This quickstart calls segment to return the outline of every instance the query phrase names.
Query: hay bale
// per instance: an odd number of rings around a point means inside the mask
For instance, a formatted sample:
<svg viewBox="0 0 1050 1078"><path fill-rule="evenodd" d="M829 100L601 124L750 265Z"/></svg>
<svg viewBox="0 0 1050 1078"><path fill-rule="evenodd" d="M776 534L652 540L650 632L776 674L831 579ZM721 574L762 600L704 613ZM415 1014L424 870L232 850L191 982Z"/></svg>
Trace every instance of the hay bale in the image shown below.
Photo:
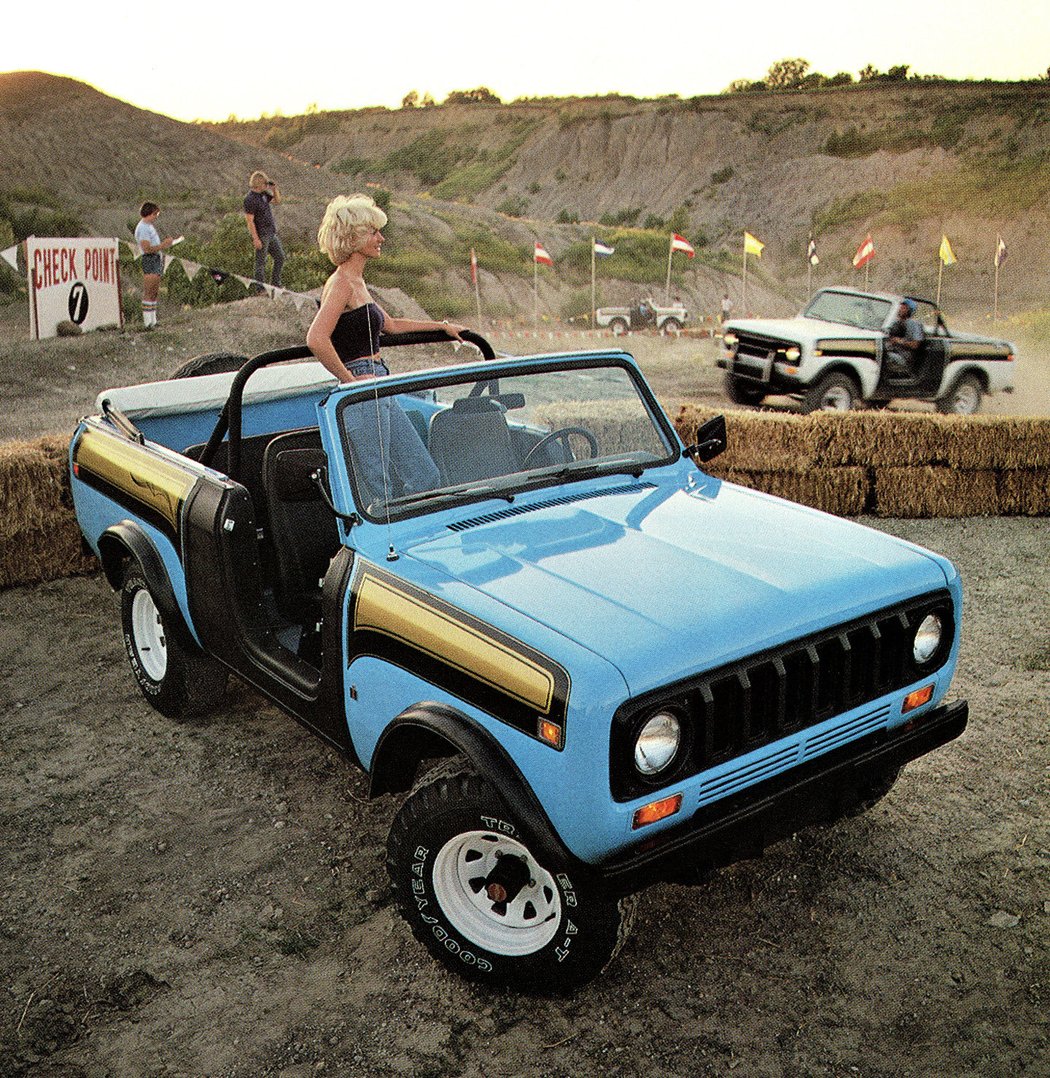
<svg viewBox="0 0 1050 1078"><path fill-rule="evenodd" d="M697 426L714 415L726 414L728 443L726 452L719 458L727 468L758 471L807 471L821 462L825 435L820 425L813 422L814 416L765 412L704 409L684 404L674 422L677 430L687 445L695 440Z"/></svg>
<svg viewBox="0 0 1050 1078"><path fill-rule="evenodd" d="M967 470L938 466L925 466L910 468L875 468L874 473L874 502L872 509L877 515L888 517L953 517L995 515L999 514L999 501L995 470Z"/></svg>
<svg viewBox="0 0 1050 1078"><path fill-rule="evenodd" d="M764 471L741 469L712 469L713 473L726 480L815 508L839 516L857 516L864 512L868 501L869 480L867 469L856 467L814 468L807 471Z"/></svg>
<svg viewBox="0 0 1050 1078"><path fill-rule="evenodd" d="M600 399L591 401L553 402L544 405L537 412L537 419L554 430L575 426L583 427L593 433L598 442L600 454L606 455L643 450L649 451L656 457L663 457L667 451L658 439L651 423L636 401L613 401Z"/></svg>
<svg viewBox="0 0 1050 1078"><path fill-rule="evenodd" d="M997 476L997 484L1000 512L1004 515L1050 515L1050 468L1022 468L998 471Z"/></svg>
<svg viewBox="0 0 1050 1078"><path fill-rule="evenodd" d="M69 486L67 463L68 442L60 437L50 436L31 442L11 442L0 445L0 553L0 588L37 583L61 577L94 571L98 568L96 559L84 555Z"/></svg>

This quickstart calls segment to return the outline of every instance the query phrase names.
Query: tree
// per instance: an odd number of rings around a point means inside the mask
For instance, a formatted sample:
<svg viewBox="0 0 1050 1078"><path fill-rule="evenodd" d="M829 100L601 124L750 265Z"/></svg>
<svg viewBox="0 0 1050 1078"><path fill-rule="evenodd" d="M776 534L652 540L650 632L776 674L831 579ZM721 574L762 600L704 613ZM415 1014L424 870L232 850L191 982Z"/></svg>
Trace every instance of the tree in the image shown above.
<svg viewBox="0 0 1050 1078"><path fill-rule="evenodd" d="M859 81L866 82L876 79L879 75L878 69L873 64L869 64L860 70L859 75Z"/></svg>
<svg viewBox="0 0 1050 1078"><path fill-rule="evenodd" d="M401 104L402 109L418 108L420 104L420 96L417 90L412 89L403 98Z"/></svg>
<svg viewBox="0 0 1050 1078"><path fill-rule="evenodd" d="M806 75L811 65L809 61L801 58L786 58L773 63L768 70L765 80L766 85L772 90L786 90L798 87Z"/></svg>
<svg viewBox="0 0 1050 1078"><path fill-rule="evenodd" d="M458 90L450 92L445 99L445 104L502 104L501 99L486 87L482 86L471 90Z"/></svg>

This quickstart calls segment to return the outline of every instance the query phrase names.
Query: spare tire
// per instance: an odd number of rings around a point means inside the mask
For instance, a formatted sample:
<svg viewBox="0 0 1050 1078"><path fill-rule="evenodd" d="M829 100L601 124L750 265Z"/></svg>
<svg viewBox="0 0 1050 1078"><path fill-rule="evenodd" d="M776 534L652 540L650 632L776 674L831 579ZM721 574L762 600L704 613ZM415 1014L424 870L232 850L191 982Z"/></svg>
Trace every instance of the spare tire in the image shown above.
<svg viewBox="0 0 1050 1078"><path fill-rule="evenodd" d="M183 363L169 376L170 380L237 371L247 361L248 357L233 353L221 352L200 355Z"/></svg>

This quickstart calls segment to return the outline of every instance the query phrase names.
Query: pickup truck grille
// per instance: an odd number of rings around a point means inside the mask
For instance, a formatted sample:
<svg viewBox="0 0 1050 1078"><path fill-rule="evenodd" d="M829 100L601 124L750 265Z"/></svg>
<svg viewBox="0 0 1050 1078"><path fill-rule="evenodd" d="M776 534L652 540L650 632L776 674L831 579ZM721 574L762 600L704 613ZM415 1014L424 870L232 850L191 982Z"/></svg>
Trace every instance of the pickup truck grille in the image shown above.
<svg viewBox="0 0 1050 1078"><path fill-rule="evenodd" d="M629 800L793 736L796 745L783 747L789 758L779 762L788 767L799 748L805 758L823 753L869 731L870 723L853 720L822 731L818 737L805 738L804 731L928 676L945 661L955 632L948 593L936 593L840 626L650 694L621 708L614 719L611 740L612 793L617 800ZM685 736L678 761L651 783L642 778L632 764L635 738L648 718L661 709L673 709L684 721ZM917 665L912 654L913 632L931 610L940 614L944 628L941 647L928 663ZM879 710L879 723L885 725L890 709Z"/></svg>
<svg viewBox="0 0 1050 1078"><path fill-rule="evenodd" d="M730 368L735 375L769 381L772 362L785 360L787 348L798 348L798 343L741 333L738 337L738 341Z"/></svg>

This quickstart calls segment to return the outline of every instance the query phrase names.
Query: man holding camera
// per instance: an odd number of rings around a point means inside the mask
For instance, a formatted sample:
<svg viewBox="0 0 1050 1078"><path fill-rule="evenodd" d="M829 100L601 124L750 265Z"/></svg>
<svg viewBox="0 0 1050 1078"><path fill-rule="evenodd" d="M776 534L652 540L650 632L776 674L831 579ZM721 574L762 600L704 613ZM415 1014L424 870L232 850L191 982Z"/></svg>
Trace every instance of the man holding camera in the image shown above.
<svg viewBox="0 0 1050 1078"><path fill-rule="evenodd" d="M262 171L256 170L249 178L250 190L243 203L247 226L255 249L255 279L261 286L264 282L267 253L273 258L272 285L281 288L281 273L285 259L285 254L277 231L271 203L278 204L282 201L278 185Z"/></svg>

